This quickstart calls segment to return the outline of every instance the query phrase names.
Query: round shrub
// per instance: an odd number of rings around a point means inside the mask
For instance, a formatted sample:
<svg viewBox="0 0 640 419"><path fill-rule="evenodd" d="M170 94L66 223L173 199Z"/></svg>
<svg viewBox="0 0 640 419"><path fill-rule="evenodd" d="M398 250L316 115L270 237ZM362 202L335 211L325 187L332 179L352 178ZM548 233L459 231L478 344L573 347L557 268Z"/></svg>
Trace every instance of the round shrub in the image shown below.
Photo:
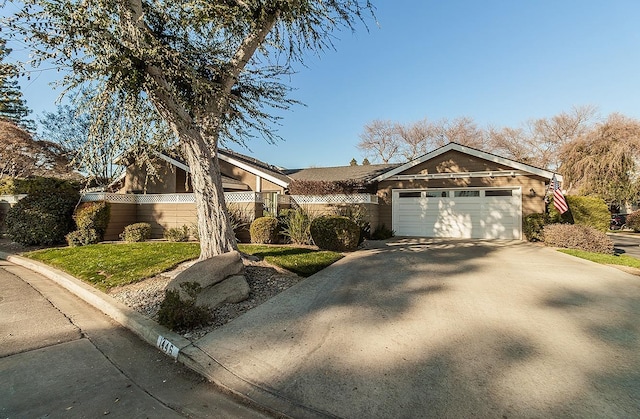
<svg viewBox="0 0 640 419"><path fill-rule="evenodd" d="M5 222L8 236L14 241L23 245L51 245L65 242L65 235L73 230L74 224L72 216L75 207L79 199L79 194L73 191L53 190L46 193L39 193L30 195L22 199L8 211Z"/></svg>
<svg viewBox="0 0 640 419"><path fill-rule="evenodd" d="M121 239L126 242L142 242L150 238L151 232L151 225L148 223L135 223L125 227L124 231L120 235Z"/></svg>
<svg viewBox="0 0 640 419"><path fill-rule="evenodd" d="M73 217L78 230L85 230L92 229L97 233L98 241L103 240L110 218L110 205L106 202L90 202L88 203L83 203L77 208Z"/></svg>
<svg viewBox="0 0 640 419"><path fill-rule="evenodd" d="M524 234L528 241L532 242L539 241L543 241L543 230L545 223L545 214L539 213L536 213L525 216L523 222L523 230Z"/></svg>
<svg viewBox="0 0 640 419"><path fill-rule="evenodd" d="M347 217L330 215L326 215L317 218L312 221L310 228L311 235L314 242L319 248L334 251L351 251L356 249L358 245L360 233L360 229L358 225Z"/></svg>
<svg viewBox="0 0 640 419"><path fill-rule="evenodd" d="M614 254L614 246L612 241L605 233L588 226L575 224L550 224L543 227L544 243L549 246L583 250L590 252L609 254Z"/></svg>
<svg viewBox="0 0 640 419"><path fill-rule="evenodd" d="M190 234L190 230L188 226L184 225L179 228L170 228L164 231L163 236L165 239L171 242L185 242L189 240Z"/></svg>
<svg viewBox="0 0 640 419"><path fill-rule="evenodd" d="M637 210L627 215L626 220L626 224L627 228L633 229L636 232L640 232L640 210Z"/></svg>
<svg viewBox="0 0 640 419"><path fill-rule="evenodd" d="M91 228L83 228L85 229L77 230L73 231L66 235L65 238L69 247L85 246L86 245L98 243L100 241L98 233L95 229Z"/></svg>
<svg viewBox="0 0 640 419"><path fill-rule="evenodd" d="M258 217L251 223L250 230L251 242L261 244L270 244L278 242L279 224L278 219L274 217Z"/></svg>

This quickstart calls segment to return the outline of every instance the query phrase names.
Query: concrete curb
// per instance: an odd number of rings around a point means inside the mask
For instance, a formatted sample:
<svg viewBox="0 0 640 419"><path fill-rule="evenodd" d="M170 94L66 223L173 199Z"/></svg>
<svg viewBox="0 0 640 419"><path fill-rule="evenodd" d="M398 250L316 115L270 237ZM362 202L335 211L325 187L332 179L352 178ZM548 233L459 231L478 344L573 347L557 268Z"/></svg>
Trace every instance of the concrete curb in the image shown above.
<svg viewBox="0 0 640 419"><path fill-rule="evenodd" d="M133 332L146 342L162 350L171 356L167 351L159 347L159 339L163 338L169 341L174 347L178 348L178 352L191 345L190 341L151 320L109 296L66 273L37 261L5 253L0 251L0 258L38 273L50 279L110 317L120 324Z"/></svg>
<svg viewBox="0 0 640 419"><path fill-rule="evenodd" d="M38 273L48 278L94 307L137 335L150 345L154 346L226 391L281 417L298 417L321 418L330 417L325 413L319 412L297 404L275 393L260 387L236 375L184 337L162 326L95 288L60 270L36 261L0 251L0 258Z"/></svg>

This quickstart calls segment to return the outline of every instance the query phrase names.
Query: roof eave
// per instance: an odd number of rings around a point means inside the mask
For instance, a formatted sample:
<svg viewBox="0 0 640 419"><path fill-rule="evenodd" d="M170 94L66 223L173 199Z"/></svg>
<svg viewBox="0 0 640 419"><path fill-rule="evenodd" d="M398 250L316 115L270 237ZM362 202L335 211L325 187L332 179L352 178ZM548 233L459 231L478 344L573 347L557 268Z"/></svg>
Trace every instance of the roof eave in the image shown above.
<svg viewBox="0 0 640 419"><path fill-rule="evenodd" d="M435 150L397 167L374 178L372 181L382 181L400 173L408 169L438 156L452 150L471 155L489 161L507 166L549 179L551 179L555 176L558 181L563 181L562 176L553 172L528 165L509 159L468 147L455 143L450 143Z"/></svg>

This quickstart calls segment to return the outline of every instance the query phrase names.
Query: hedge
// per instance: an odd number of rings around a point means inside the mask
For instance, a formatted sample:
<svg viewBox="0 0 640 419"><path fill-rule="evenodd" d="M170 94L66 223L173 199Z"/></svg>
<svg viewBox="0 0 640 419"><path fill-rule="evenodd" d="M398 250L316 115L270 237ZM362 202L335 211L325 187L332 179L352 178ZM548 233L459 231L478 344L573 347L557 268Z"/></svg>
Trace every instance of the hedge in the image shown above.
<svg viewBox="0 0 640 419"><path fill-rule="evenodd" d="M570 209L562 215L556 210L552 199L548 206L548 217L547 224L562 223L576 224L590 226L600 231L606 231L609 229L611 216L608 206L603 199L592 196L579 196L567 195L565 198Z"/></svg>
<svg viewBox="0 0 640 419"><path fill-rule="evenodd" d="M359 243L360 229L358 225L347 217L328 215L317 217L312 222L310 228L311 235L314 242L320 249L335 251L352 251L356 249Z"/></svg>
<svg viewBox="0 0 640 419"><path fill-rule="evenodd" d="M8 211L5 221L7 235L14 241L23 245L50 245L63 243L67 234L75 227L72 215L79 200L79 195L76 191L52 190L45 193L37 193L29 195L21 200Z"/></svg>

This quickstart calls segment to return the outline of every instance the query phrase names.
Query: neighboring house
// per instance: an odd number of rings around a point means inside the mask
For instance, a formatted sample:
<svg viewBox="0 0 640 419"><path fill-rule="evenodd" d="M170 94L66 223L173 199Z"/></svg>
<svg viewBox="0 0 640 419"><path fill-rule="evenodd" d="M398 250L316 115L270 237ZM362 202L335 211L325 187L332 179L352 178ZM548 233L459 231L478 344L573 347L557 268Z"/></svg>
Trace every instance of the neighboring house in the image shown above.
<svg viewBox="0 0 640 419"><path fill-rule="evenodd" d="M283 207L300 206L320 212L331 212L336 207L359 205L366 208L373 229L382 224L394 230L397 236L522 239L522 218L528 214L545 212L544 198L547 186L554 173L455 143L451 143L402 165L369 165L285 170L238 153L222 150L218 153L227 203L232 207L239 205L253 217L262 215L265 210L275 215ZM189 181L189 168L180 160L159 153L158 179L148 178L145 172L132 165L128 167L123 187L120 192L128 197L115 197L140 206L132 217L131 207L122 213L126 221L114 223L111 236L127 222L151 222L155 236L161 236L164 229L195 222L195 212ZM293 195L295 182L348 183L359 187L347 194Z"/></svg>

